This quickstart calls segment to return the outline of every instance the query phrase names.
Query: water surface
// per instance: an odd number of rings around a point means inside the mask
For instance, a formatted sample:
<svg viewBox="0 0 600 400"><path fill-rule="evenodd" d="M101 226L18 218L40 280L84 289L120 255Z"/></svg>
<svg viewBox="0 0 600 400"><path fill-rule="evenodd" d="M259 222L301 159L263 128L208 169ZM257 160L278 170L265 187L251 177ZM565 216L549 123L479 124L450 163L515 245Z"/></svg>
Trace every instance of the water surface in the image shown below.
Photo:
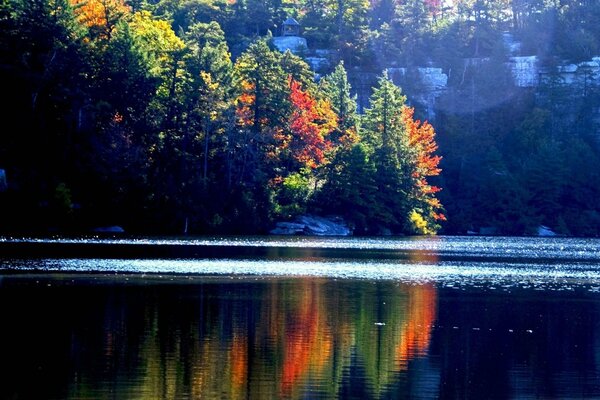
<svg viewBox="0 0 600 400"><path fill-rule="evenodd" d="M0 258L0 358L4 372L0 398L141 399L220 398L224 399L305 398L329 399L432 398L600 398L600 262L599 240L587 239L440 238L428 239L248 239L212 238L158 242L167 246L222 246L230 256L223 258L172 258L146 259L83 257L44 258L44 254ZM21 243L106 243L99 239L4 239L4 244ZM110 241L118 245L153 245L149 239ZM266 254L247 251L255 247L267 249ZM327 253L328 247L341 250Z"/></svg>

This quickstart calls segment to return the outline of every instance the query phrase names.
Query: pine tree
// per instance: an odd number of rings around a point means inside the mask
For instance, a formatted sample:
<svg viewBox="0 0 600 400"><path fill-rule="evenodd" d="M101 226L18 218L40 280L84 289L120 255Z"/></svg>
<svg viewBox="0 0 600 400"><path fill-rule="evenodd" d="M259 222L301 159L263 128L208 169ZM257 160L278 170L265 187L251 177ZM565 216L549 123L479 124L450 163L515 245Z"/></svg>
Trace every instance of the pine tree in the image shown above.
<svg viewBox="0 0 600 400"><path fill-rule="evenodd" d="M238 101L243 125L248 125L255 134L262 134L276 126L281 125L287 115L288 104L287 95L287 77L280 64L281 55L279 52L270 50L265 40L259 40L251 45L237 60L234 67L235 84L242 90Z"/></svg>
<svg viewBox="0 0 600 400"><path fill-rule="evenodd" d="M406 99L399 88L384 74L380 79L370 99L371 108L367 109L362 122L361 136L364 142L371 147L373 154L373 159L377 173L376 177L378 204L382 206L380 214L374 217L380 226L400 230L404 228L409 207L408 198L411 188L411 170L409 150L409 138L402 117L402 109Z"/></svg>
<svg viewBox="0 0 600 400"><path fill-rule="evenodd" d="M343 62L339 63L332 73L322 78L320 82L320 88L323 94L330 102L333 109L338 117L338 125L341 136L345 134L354 135L358 130L358 118L356 113L357 109L356 99L350 95L351 89Z"/></svg>

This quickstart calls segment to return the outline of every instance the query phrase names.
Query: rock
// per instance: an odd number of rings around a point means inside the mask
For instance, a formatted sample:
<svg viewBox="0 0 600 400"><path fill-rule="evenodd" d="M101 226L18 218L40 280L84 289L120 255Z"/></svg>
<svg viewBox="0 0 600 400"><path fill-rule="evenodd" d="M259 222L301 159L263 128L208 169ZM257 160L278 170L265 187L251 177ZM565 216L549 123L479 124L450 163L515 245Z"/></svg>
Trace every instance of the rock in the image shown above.
<svg viewBox="0 0 600 400"><path fill-rule="evenodd" d="M442 68L430 67L417 67L415 71L424 90L440 95L447 89L448 80L448 76L443 72ZM388 68L387 71L388 75L393 82L397 84L402 84L405 79L414 79L412 75L407 77L407 73L414 71L403 67L395 67L393 68Z"/></svg>
<svg viewBox="0 0 600 400"><path fill-rule="evenodd" d="M310 215L303 215L298 217L292 222L278 222L275 228L269 232L275 235L304 235L327 236L348 236L352 233L343 220L339 217L322 217Z"/></svg>
<svg viewBox="0 0 600 400"><path fill-rule="evenodd" d="M270 231L270 234L277 235L300 235L304 234L305 225L300 223L288 222L278 222L273 230Z"/></svg>
<svg viewBox="0 0 600 400"><path fill-rule="evenodd" d="M328 59L323 57L306 57L306 61L310 66L313 71L321 71L325 70L330 67L330 63Z"/></svg>
<svg viewBox="0 0 600 400"><path fill-rule="evenodd" d="M98 233L124 233L125 231L122 227L118 226L114 226L98 227L93 229L92 231Z"/></svg>
<svg viewBox="0 0 600 400"><path fill-rule="evenodd" d="M546 226L540 225L537 229L537 234L538 236L547 237L553 237L558 235L548 227Z"/></svg>
<svg viewBox="0 0 600 400"><path fill-rule="evenodd" d="M328 49L314 49L313 52L317 58L318 57L329 59L333 59L336 58L336 54L337 54L336 50Z"/></svg>
<svg viewBox="0 0 600 400"><path fill-rule="evenodd" d="M435 119L435 112L437 100L447 89L448 81L448 75L443 72L442 68L430 67L420 67L409 69L402 67L395 67L391 68L387 68L388 77L397 85L403 87L410 81L417 79L420 87L420 90L412 96L412 100L424 106L427 118L431 120Z"/></svg>
<svg viewBox="0 0 600 400"><path fill-rule="evenodd" d="M0 169L0 192L3 192L7 190L8 188L7 180L6 176L6 172L4 169Z"/></svg>
<svg viewBox="0 0 600 400"><path fill-rule="evenodd" d="M306 39L298 36L280 36L278 37L273 37L272 40L273 45L281 52L283 53L288 50L297 55L303 52L307 51L307 43Z"/></svg>
<svg viewBox="0 0 600 400"><path fill-rule="evenodd" d="M518 87L537 87L539 84L539 77L540 73L537 56L521 56L517 57L510 57L509 62L506 64L510 70L515 84Z"/></svg>
<svg viewBox="0 0 600 400"><path fill-rule="evenodd" d="M522 45L521 47L521 42L520 42L516 40L515 39L513 34L509 32L503 32L502 35L503 42L505 47L508 51L510 55L516 55L520 52Z"/></svg>
<svg viewBox="0 0 600 400"><path fill-rule="evenodd" d="M337 217L326 218L308 215L298 217L299 222L306 225L305 230L307 234L321 236L327 235L328 236L348 236L351 232L341 218Z"/></svg>

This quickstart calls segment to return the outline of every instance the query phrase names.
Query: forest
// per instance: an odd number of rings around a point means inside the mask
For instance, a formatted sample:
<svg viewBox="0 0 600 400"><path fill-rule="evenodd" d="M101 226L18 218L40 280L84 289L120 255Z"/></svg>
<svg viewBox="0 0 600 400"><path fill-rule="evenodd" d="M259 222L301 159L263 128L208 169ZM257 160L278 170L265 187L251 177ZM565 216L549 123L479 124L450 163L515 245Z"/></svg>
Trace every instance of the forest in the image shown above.
<svg viewBox="0 0 600 400"><path fill-rule="evenodd" d="M342 216L358 235L489 232L500 234L535 234L541 224L563 235L596 236L600 233L600 84L591 72L583 89L561 82L562 64L588 62L600 53L600 4L594 1L554 0L57 0L0 0L0 81L5 94L0 155L0 232L85 232L97 226L119 225L132 234L249 234L269 232L275 221L291 220L302 213ZM399 88L385 71L392 68L440 67L448 77L448 87L437 101L433 119L416 99L424 90L415 78ZM507 32L519 41L519 54L536 56L548 76L534 88L515 87L505 66L510 54L504 39ZM271 43L288 17L296 18L309 45L307 54L280 53ZM326 54L329 62L315 74L307 62L315 48ZM356 101L366 91L367 102Z"/></svg>

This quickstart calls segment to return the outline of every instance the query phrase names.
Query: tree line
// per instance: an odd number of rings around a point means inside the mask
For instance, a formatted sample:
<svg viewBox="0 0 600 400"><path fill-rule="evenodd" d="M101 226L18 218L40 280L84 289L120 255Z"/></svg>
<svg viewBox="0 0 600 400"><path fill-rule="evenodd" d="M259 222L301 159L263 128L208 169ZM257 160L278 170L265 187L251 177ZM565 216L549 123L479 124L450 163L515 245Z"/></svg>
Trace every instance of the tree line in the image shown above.
<svg viewBox="0 0 600 400"><path fill-rule="evenodd" d="M120 224L133 232L156 233L246 233L265 232L276 219L288 219L303 212L332 213L345 217L357 233L436 233L445 217L436 193L440 190L428 180L440 173L433 126L415 119L400 89L382 74L371 98L371 106L362 117L357 114L343 62L317 82L307 64L298 56L273 50L267 39L258 37L232 59L226 34L217 21L198 18L174 25L186 5L208 6L200 2L148 2L113 0L4 0L0 7L0 79L10 99L4 110L5 127L0 142L0 167L6 170L10 190L0 194L4 231L41 229L84 230L94 226ZM263 33L256 17L256 33ZM219 9L209 9L210 15L218 15ZM235 4L226 7L235 12Z"/></svg>
<svg viewBox="0 0 600 400"><path fill-rule="evenodd" d="M423 232L463 233L488 228L503 234L531 234L542 224L562 234L599 235L600 207L599 139L600 82L589 66L578 69L579 83L566 82L560 70L567 63L580 63L600 54L600 2L571 0L346 0L0 0L0 78L6 97L0 145L0 168L7 170L9 190L0 194L4 230L41 226L62 228L117 223L140 232L179 232L187 225L192 232L264 232L273 221L306 212L343 214L360 233ZM301 57L272 51L269 41L289 15L299 20L310 51L323 48L335 62L320 72L325 77L317 83ZM414 72L417 67L438 66L448 77L447 89L435 104L436 140L430 125L424 122L425 111L414 99L426 91ZM535 87L516 87L505 63L514 55L535 55L545 78ZM390 85L389 79L372 80L372 91L348 83L380 72L391 66L408 68L402 94ZM368 91L371 98L360 116L353 95L357 91ZM519 45L509 50L507 32Z"/></svg>

